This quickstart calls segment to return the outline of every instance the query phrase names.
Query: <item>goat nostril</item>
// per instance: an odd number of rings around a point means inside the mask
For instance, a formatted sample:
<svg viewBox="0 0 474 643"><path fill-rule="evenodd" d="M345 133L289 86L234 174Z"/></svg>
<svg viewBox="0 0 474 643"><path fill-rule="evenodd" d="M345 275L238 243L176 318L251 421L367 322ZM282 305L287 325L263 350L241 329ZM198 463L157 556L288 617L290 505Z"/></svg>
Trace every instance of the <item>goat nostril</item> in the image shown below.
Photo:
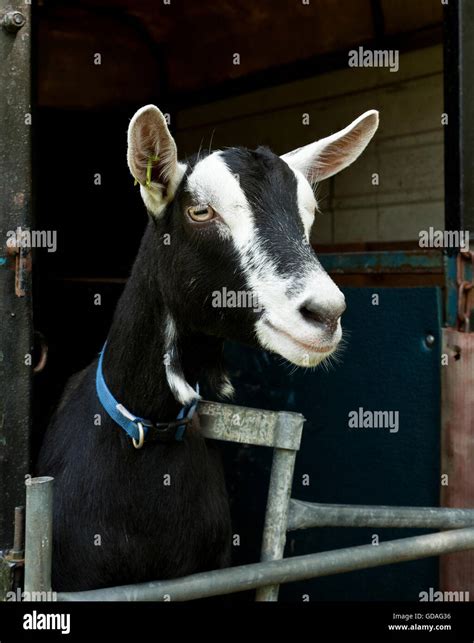
<svg viewBox="0 0 474 643"><path fill-rule="evenodd" d="M300 309L300 313L305 319L309 321L313 321L320 324L325 324L325 316L322 310L314 308L311 309L304 304Z"/></svg>
<svg viewBox="0 0 474 643"><path fill-rule="evenodd" d="M299 309L303 318L310 322L312 322L324 327L332 333L336 331L339 320L346 308L346 305L344 301L339 307L331 307L311 302L306 302Z"/></svg>

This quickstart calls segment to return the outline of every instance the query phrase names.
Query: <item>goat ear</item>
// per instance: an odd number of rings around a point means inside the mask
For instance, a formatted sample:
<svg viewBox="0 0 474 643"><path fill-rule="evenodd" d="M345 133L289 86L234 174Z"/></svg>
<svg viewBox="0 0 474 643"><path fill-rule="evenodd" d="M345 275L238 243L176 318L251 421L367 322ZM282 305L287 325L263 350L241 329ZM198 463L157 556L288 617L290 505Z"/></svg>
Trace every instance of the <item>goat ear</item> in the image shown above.
<svg viewBox="0 0 474 643"><path fill-rule="evenodd" d="M162 112L155 105L147 105L138 110L133 117L128 128L128 143L127 158L129 168L133 176L140 184L140 191L144 202L148 210L154 215L160 215L173 196L186 168L177 161L177 149Z"/></svg>
<svg viewBox="0 0 474 643"><path fill-rule="evenodd" d="M328 178L344 169L356 160L366 147L378 128L379 120L379 112L371 109L363 114L344 129L332 135L285 154L281 158L292 167L299 170L307 177L310 182L318 182Z"/></svg>

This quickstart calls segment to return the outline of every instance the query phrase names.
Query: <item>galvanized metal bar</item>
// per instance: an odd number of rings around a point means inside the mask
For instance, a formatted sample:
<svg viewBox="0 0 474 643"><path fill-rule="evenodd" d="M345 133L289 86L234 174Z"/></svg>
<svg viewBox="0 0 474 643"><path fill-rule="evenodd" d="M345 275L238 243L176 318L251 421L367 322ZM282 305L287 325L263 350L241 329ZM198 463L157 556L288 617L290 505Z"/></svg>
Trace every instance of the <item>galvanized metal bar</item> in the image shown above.
<svg viewBox="0 0 474 643"><path fill-rule="evenodd" d="M269 487L262 543L261 558L262 562L282 559L285 547L289 506L296 455L296 451L292 450L276 448L274 452ZM270 585L257 590L256 601L276 601L278 597L279 585ZM289 414L279 413L279 419L283 432L287 432L293 423L293 419ZM300 417L300 432L302 429L304 418Z"/></svg>
<svg viewBox="0 0 474 643"><path fill-rule="evenodd" d="M202 401L198 407L202 434L207 438L253 445L278 447L283 449L298 450L300 445L304 417L300 414L287 412L283 413L249 408L233 405ZM286 420L282 421L280 415L284 415Z"/></svg>
<svg viewBox="0 0 474 643"><path fill-rule="evenodd" d="M289 508L288 531L318 527L359 527L394 528L453 529L474 526L474 509L452 509L425 507L404 507L327 504L313 503L291 499Z"/></svg>
<svg viewBox="0 0 474 643"><path fill-rule="evenodd" d="M377 546L366 545L254 564L197 574L180 579L116 587L89 591L58 594L58 601L182 601L243 591L255 588L364 569L434 556L444 553L466 550L474 548L474 528L470 528L401 539L382 543Z"/></svg>
<svg viewBox="0 0 474 643"><path fill-rule="evenodd" d="M38 477L26 479L26 517L25 540L25 593L40 592L51 592L52 541L53 484L53 477Z"/></svg>
<svg viewBox="0 0 474 643"><path fill-rule="evenodd" d="M31 282L29 273L24 271L21 285L26 296L19 297L16 292L15 257L6 257L8 232L31 227L31 108L30 103L31 5L23 0L0 0L0 294L0 488L3 492L0 507L0 550L11 549L13 537L12 521L15 507L24 503L24 479L30 468L30 401L32 368L27 363L26 357L32 350ZM22 266L27 265L23 256Z"/></svg>

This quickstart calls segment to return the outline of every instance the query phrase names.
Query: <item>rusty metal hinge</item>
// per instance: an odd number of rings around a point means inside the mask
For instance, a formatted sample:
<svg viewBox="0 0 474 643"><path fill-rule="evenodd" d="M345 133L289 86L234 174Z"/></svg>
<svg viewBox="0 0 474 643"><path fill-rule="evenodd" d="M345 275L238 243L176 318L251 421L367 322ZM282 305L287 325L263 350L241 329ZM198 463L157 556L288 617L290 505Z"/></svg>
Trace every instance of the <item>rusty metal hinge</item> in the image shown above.
<svg viewBox="0 0 474 643"><path fill-rule="evenodd" d="M26 245L19 244L21 245L7 245L7 256L15 260L15 293L17 297L23 297L26 295L27 281L28 281L27 276L31 272L32 266L32 261L31 248ZM24 232L28 232L28 228L18 228L17 233L17 239L22 239L21 234Z"/></svg>
<svg viewBox="0 0 474 643"><path fill-rule="evenodd" d="M458 297L458 329L467 333L471 331L471 318L474 308L474 251L460 251L457 257L457 275ZM469 266L470 279L468 271Z"/></svg>

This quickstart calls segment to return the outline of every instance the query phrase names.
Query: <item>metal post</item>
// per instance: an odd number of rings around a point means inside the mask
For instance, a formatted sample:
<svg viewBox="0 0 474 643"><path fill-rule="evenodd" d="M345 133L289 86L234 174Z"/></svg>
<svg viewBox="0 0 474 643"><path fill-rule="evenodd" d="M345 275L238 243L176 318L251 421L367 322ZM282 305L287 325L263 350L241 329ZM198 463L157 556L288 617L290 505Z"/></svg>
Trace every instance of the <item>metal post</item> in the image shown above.
<svg viewBox="0 0 474 643"><path fill-rule="evenodd" d="M262 562L282 559L285 548L289 506L295 462L297 450L275 448L272 465L264 527L261 557ZM279 416L279 425L282 431L286 432L291 428L296 434L299 430L298 447L303 426L304 418L281 412ZM279 585L269 585L258 590L256 594L256 601L274 601L278 600Z"/></svg>
<svg viewBox="0 0 474 643"><path fill-rule="evenodd" d="M0 550L9 550L12 544L12 519L15 507L22 504L24 497L24 480L30 469L30 399L32 368L27 362L32 350L31 280L28 248L7 248L8 233L19 228L31 228L31 117L30 94L31 4L22 0L0 0L0 294L0 449L0 488L3 492L0 507Z"/></svg>
<svg viewBox="0 0 474 643"><path fill-rule="evenodd" d="M52 540L53 483L53 477L38 477L26 479L26 519L25 542L25 596L34 592L51 592Z"/></svg>
<svg viewBox="0 0 474 643"><path fill-rule="evenodd" d="M474 23L474 7L471 0L457 0L457 2L445 3L444 9L445 41L445 110L449 118L449 124L445 129L445 208L446 230L469 230L472 236L474 229L474 189L472 185L472 169L474 162L474 105L472 91L472 66L474 62L474 43L472 37L472 30Z"/></svg>

